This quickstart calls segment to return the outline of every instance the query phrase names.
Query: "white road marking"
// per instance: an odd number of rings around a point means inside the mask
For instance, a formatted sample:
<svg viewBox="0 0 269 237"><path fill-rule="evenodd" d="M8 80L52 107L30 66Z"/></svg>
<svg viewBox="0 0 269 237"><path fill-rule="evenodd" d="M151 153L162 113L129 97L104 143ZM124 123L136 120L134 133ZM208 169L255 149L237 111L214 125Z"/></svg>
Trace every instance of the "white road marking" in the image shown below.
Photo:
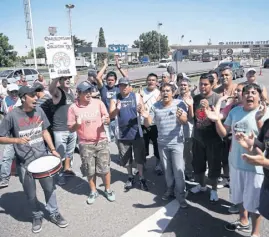
<svg viewBox="0 0 269 237"><path fill-rule="evenodd" d="M164 207L163 207L156 212L152 215L124 234L120 237L135 237L139 236L146 237L160 237L174 216L177 212L179 207L179 204L177 200L173 200Z"/></svg>

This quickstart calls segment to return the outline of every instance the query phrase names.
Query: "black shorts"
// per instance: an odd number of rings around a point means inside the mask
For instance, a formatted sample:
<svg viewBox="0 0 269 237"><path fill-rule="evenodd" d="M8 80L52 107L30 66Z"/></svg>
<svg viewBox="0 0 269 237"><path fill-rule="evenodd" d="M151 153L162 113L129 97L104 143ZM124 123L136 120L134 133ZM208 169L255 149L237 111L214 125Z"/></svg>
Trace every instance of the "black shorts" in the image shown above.
<svg viewBox="0 0 269 237"><path fill-rule="evenodd" d="M258 209L261 215L268 220L269 220L269 181L265 176L264 179L261 189L260 194L259 208Z"/></svg>
<svg viewBox="0 0 269 237"><path fill-rule="evenodd" d="M227 137L226 137L224 138L223 139L223 146L222 161L222 165L228 165L229 161L228 163L228 160L230 149L231 143L231 139Z"/></svg>
<svg viewBox="0 0 269 237"><path fill-rule="evenodd" d="M216 178L220 177L221 171L221 165L223 149L223 143L221 139L217 139L217 141L212 140L203 142L197 140L197 139L193 138L193 148L192 146L193 154L193 159L192 163L195 175L196 174L200 174L206 172L207 164L208 161L208 166L209 170L208 175L209 178Z"/></svg>

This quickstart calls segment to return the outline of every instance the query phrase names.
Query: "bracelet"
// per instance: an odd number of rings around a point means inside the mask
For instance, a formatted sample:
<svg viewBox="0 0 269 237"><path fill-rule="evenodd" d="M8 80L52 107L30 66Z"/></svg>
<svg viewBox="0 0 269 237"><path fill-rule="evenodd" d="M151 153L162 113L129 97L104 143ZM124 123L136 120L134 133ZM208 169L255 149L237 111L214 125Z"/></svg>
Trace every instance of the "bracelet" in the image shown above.
<svg viewBox="0 0 269 237"><path fill-rule="evenodd" d="M51 152L56 151L55 147L54 149L51 149Z"/></svg>

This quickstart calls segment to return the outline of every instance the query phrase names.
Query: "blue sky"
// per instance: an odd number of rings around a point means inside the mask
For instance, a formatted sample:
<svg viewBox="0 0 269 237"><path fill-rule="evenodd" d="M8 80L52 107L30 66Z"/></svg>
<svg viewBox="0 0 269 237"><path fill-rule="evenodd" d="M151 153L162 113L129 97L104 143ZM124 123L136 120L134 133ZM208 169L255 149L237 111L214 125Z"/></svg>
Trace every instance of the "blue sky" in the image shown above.
<svg viewBox="0 0 269 237"><path fill-rule="evenodd" d="M72 12L73 33L79 37L88 41L96 42L99 28L103 27L105 34L107 44L116 43L131 44L140 34L157 28L157 21L164 23L160 32L168 36L169 44L180 43L179 37L184 34L183 44L188 44L189 40L192 40L192 44L205 44L210 37L213 43L217 43L220 41L244 41L269 40L269 20L268 15L269 1L265 0L171 0L60 0L31 0L34 29L36 46L43 46L44 42L43 38L48 34L48 26L56 26L58 31L57 35L68 35L69 30L68 25L68 15L64 4L71 3L76 5ZM23 0L0 0L0 31L9 37L10 43L14 45L15 49L21 55L25 55L30 47L30 43L26 36L24 15Z"/></svg>

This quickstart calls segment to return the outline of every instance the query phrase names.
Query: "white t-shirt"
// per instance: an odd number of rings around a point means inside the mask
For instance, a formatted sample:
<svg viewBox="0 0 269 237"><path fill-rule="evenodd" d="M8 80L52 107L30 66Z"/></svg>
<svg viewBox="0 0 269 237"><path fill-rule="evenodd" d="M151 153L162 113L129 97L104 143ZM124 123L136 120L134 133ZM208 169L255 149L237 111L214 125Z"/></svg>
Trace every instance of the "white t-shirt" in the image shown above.
<svg viewBox="0 0 269 237"><path fill-rule="evenodd" d="M7 96L8 95L7 90L7 86L5 89L2 84L1 86L0 84L0 96Z"/></svg>
<svg viewBox="0 0 269 237"><path fill-rule="evenodd" d="M152 91L148 91L145 87L142 92L143 100L143 101L145 105L145 109L148 111L150 111L153 105L154 104L156 103L158 98L160 94L159 88L158 90L157 88ZM144 119L141 115L141 124L144 124Z"/></svg>

